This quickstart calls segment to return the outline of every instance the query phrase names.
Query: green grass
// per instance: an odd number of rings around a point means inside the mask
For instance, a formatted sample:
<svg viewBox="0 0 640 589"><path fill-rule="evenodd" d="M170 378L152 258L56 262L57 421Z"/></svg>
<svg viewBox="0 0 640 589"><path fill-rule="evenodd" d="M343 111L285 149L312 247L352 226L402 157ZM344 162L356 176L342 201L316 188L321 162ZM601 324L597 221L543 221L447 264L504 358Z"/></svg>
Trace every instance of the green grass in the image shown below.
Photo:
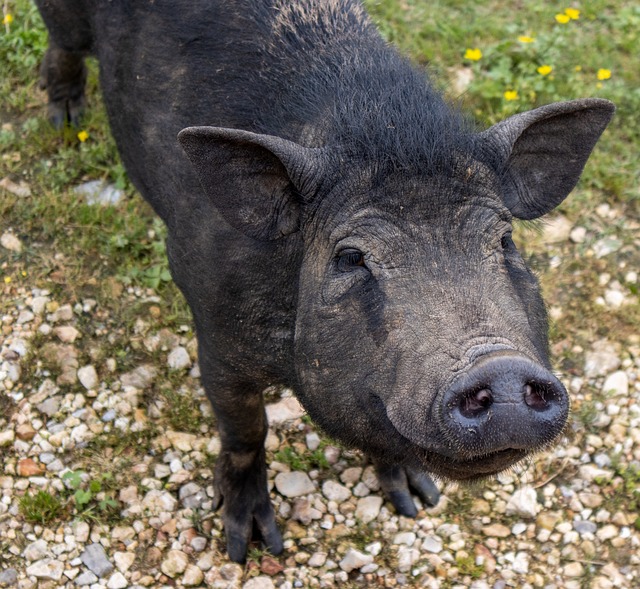
<svg viewBox="0 0 640 589"><path fill-rule="evenodd" d="M60 519L64 512L64 506L60 499L46 491L41 490L33 494L27 493L20 499L19 504L20 512L26 521L30 523L45 525L56 520Z"/></svg>

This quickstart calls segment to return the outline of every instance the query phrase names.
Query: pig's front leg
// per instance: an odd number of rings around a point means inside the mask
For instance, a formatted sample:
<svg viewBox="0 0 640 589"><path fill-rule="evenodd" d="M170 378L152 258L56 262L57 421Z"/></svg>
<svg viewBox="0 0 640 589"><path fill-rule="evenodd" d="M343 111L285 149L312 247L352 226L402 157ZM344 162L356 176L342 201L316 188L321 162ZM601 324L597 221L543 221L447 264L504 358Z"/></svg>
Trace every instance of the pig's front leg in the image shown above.
<svg viewBox="0 0 640 589"><path fill-rule="evenodd" d="M400 515L415 517L418 513L412 497L412 492L417 495L426 506L434 506L439 502L440 492L428 473L407 466L389 465L372 458L382 490Z"/></svg>
<svg viewBox="0 0 640 589"><path fill-rule="evenodd" d="M211 390L204 377L205 389L215 391L210 396L217 419L221 442L221 450L216 463L214 479L215 496L214 509L222 506L222 515L227 542L228 555L231 560L241 563L245 562L248 545L251 540L254 523L267 549L275 556L283 551L282 538L276 524L274 511L268 494L265 458L264 441L267 430L267 421L262 396L262 390L256 388L255 384L237 383L223 388L219 383Z"/></svg>

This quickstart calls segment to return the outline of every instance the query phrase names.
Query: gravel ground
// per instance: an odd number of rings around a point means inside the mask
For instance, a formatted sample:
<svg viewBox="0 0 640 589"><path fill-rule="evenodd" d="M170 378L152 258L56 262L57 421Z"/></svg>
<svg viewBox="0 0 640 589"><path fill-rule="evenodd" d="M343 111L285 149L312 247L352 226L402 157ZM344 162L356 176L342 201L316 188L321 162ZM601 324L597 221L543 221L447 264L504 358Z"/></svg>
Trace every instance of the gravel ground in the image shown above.
<svg viewBox="0 0 640 589"><path fill-rule="evenodd" d="M274 587L390 587L599 589L640 587L640 521L637 512L640 477L640 340L637 335L593 339L587 347L572 350L580 363L564 381L572 393L574 411L565 441L514 471L469 490L446 484L438 507L421 510L416 521L397 516L380 493L374 472L359 453L341 449L315 431L289 390L267 392L271 427L267 443L270 487L287 550L277 559L253 549L246 567L229 563L224 554L224 538L218 516L211 513L213 459L219 446L209 407L198 382L193 337L188 326L171 330L159 328L157 298L152 291L125 289L117 295L120 303L145 309L126 332L110 330L109 310L92 299L66 300L43 291L4 281L0 349L0 586L27 588L82 587L117 589L128 587L200 587L262 589ZM549 242L582 244L594 259L606 258L621 247L613 236L601 239L559 217L545 229ZM605 308L638 303L634 269L626 268L623 281L603 272L594 299ZM28 522L23 498L41 492L58 501L61 511L44 524ZM123 339L154 361L132 366L116 350ZM2 252L15 251L22 245L10 232L2 236ZM551 315L562 321L562 310L551 304Z"/></svg>

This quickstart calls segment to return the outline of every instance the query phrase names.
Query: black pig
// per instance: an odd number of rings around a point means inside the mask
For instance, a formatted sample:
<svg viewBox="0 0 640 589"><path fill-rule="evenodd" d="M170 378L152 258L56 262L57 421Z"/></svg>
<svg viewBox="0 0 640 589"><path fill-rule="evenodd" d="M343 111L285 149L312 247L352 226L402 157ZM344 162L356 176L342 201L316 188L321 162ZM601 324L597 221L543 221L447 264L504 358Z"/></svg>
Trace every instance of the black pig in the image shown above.
<svg viewBox="0 0 640 589"><path fill-rule="evenodd" d="M131 179L168 226L167 248L173 277L189 302L196 324L202 380L217 415L222 445L215 472L217 504L223 503L229 558L243 561L254 522L272 553L283 550L267 488L263 442L267 426L261 391L269 384L291 385L314 420L329 434L371 456L384 490L400 514L416 515L410 489L430 503L437 493L426 471L461 481L494 474L553 442L564 428L569 404L566 391L549 369L546 314L536 281L510 238L514 219L536 219L559 205L575 185L591 150L613 114L614 106L605 100L589 99L553 104L517 115L478 134L429 84L422 73L383 41L357 0L37 0L52 39L42 72L50 97L50 118L58 125L78 120L83 105L84 57L91 53L99 59L101 84L113 134Z"/></svg>

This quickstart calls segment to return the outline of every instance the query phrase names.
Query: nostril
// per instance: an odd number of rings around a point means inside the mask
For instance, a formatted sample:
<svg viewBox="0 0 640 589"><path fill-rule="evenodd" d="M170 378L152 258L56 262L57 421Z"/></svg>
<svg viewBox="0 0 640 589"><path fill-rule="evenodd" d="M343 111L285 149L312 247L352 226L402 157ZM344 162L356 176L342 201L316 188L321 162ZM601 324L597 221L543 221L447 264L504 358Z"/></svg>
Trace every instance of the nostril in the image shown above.
<svg viewBox="0 0 640 589"><path fill-rule="evenodd" d="M491 390L487 387L465 394L462 398L459 406L461 415L467 418L474 418L487 410L493 403L494 399Z"/></svg>
<svg viewBox="0 0 640 589"><path fill-rule="evenodd" d="M524 400L527 406L534 410L541 411L547 409L550 403L553 399L553 394L548 391L545 387L538 383L527 383L524 387Z"/></svg>

